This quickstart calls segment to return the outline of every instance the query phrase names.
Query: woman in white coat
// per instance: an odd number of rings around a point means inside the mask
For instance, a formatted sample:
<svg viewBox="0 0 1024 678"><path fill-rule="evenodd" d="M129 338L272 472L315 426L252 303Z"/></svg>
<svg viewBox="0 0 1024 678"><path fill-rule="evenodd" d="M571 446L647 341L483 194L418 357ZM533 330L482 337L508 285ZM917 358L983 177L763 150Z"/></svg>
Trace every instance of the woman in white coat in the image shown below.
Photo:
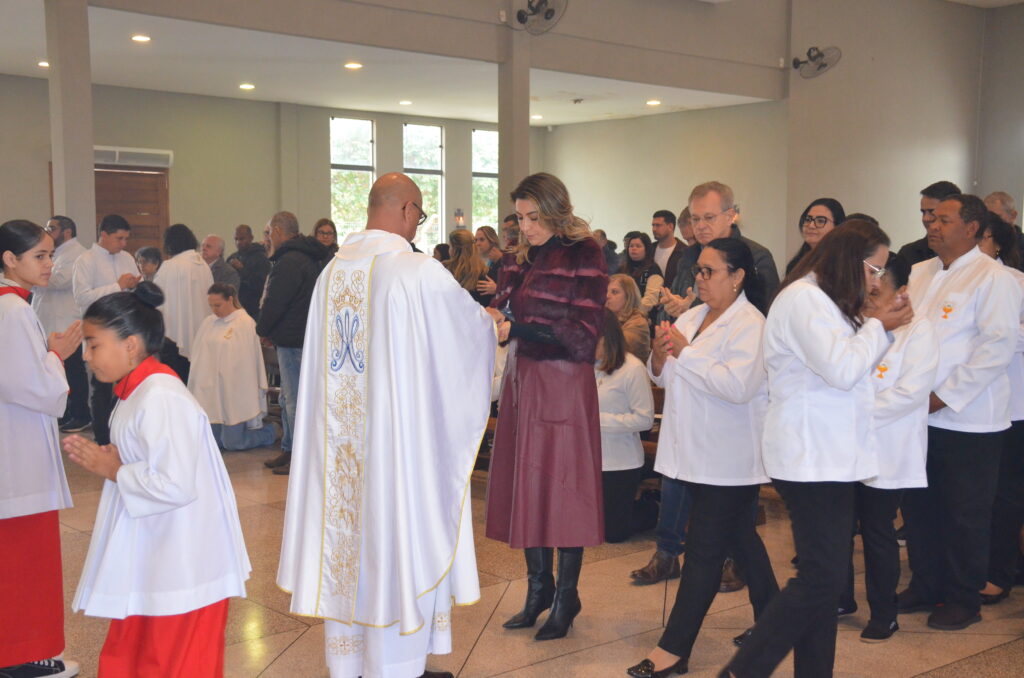
<svg viewBox="0 0 1024 678"><path fill-rule="evenodd" d="M640 480L644 459L643 449L639 434L650 429L654 422L654 407L652 390L645 365L634 355L627 351L625 338L617 317L610 309L606 309L601 336L597 343L595 368L600 414L603 500L605 520L605 540L610 543L622 542L633 533L633 503Z"/></svg>
<svg viewBox="0 0 1024 678"><path fill-rule="evenodd" d="M255 328L255 322L239 304L234 286L217 282L208 289L208 304L212 313L203 320L194 338L188 388L209 417L215 440L223 450L244 450L272 445L276 437L273 425L262 421L267 413L267 379L261 346Z"/></svg>
<svg viewBox="0 0 1024 678"><path fill-rule="evenodd" d="M0 375L0 532L4 555L0 562L0 675L77 676L78 664L53 658L64 650L62 563L58 510L72 506L59 448L57 421L65 409L68 387L62 362L75 352L82 338L77 320L63 332L46 336L28 300L32 286L46 287L53 267L54 241L40 226L20 219L0 225Z"/></svg>
<svg viewBox="0 0 1024 678"><path fill-rule="evenodd" d="M754 506L761 484L768 481L761 459L761 441L767 396L762 350L763 316L756 307L764 295L749 247L740 239L724 238L711 241L702 250L693 272L703 304L687 311L671 327L666 321L658 328L649 365L652 378L666 389L666 403L655 469L664 475L684 481L693 498L685 559L676 600L660 642L645 660L626 671L636 678L652 678L687 672L690 654L704 618L719 589L725 555L731 552L748 585L755 618L759 618L779 589L765 547L756 531Z"/></svg>
<svg viewBox="0 0 1024 678"><path fill-rule="evenodd" d="M867 596L871 617L860 635L863 642L879 642L889 639L898 629L896 595L900 572L900 556L894 521L906 488L926 487L927 435L928 402L938 366L939 345L932 323L924 316L916 316L910 324L898 328L892 332L892 344L875 368L872 381L877 391L873 416L878 454L878 474L854 484L856 519L860 526L864 555ZM890 253L884 276L867 301L868 306L885 308L891 305L897 296L905 294L911 268L907 259ZM851 557L846 591L839 602L839 615L855 612L853 561Z"/></svg>
<svg viewBox="0 0 1024 678"><path fill-rule="evenodd" d="M832 676L837 625L836 606L845 585L851 549L850 528L854 520L854 483L878 475L878 462L873 433L874 370L891 343L886 333L908 323L913 316L908 302L900 296L890 307L865 309L867 294L877 287L887 261L889 239L878 226L857 219L857 228L838 228L827 234L787 277L770 310L765 326L764 359L768 374L769 400L763 438L762 457L766 472L785 501L789 512L799 564L796 576L775 596L721 676L769 676L792 649L796 678Z"/></svg>

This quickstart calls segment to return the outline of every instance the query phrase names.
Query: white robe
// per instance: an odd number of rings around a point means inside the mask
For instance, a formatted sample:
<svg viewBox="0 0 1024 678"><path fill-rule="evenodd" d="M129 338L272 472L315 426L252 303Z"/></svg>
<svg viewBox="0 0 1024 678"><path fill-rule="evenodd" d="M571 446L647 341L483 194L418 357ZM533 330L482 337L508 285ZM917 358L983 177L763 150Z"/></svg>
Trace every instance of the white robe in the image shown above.
<svg viewBox="0 0 1024 678"><path fill-rule="evenodd" d="M59 245L55 251L50 279L46 287L33 287L32 305L46 333L62 332L72 323L81 317L81 312L75 300L73 290L73 274L76 261L86 250L75 237Z"/></svg>
<svg viewBox="0 0 1024 678"><path fill-rule="evenodd" d="M251 567L245 548L233 490L207 418L179 378L165 374L151 374L124 401L119 399L111 418L111 441L117 446L122 463L115 482L105 480L89 549L71 609L84 610L87 615L120 619L133 615L161 616L183 614L233 596L245 597L245 586Z"/></svg>
<svg viewBox="0 0 1024 678"><path fill-rule="evenodd" d="M255 328L255 321L241 308L221 319L211 314L204 319L195 336L189 377L188 388L205 411L211 423L230 426L249 421L249 428L259 428L267 411L267 380L262 350Z"/></svg>
<svg viewBox="0 0 1024 678"><path fill-rule="evenodd" d="M213 277L209 267L196 250L188 250L172 257L163 263L152 281L161 288L165 296L164 304L160 308L165 318L165 331L167 338L175 342L181 355L186 358L191 358L194 337L202 321L211 313L208 303L208 290L213 284Z"/></svg>
<svg viewBox="0 0 1024 678"><path fill-rule="evenodd" d="M374 230L351 234L320 276L313 296L305 337L282 551L277 582L292 595L291 612L375 628L397 625L403 635L413 634L429 623L416 599L446 583L457 604L470 604L479 598L469 499L469 482L479 444L486 428L496 338L492 319L434 258L410 251L409 243L395 234Z"/></svg>
<svg viewBox="0 0 1024 678"><path fill-rule="evenodd" d="M16 294L9 293L0 296L0 435L0 520L66 508L72 505L60 451L56 419L64 413L68 389L63 367L57 355L48 351L43 328L29 304Z"/></svg>

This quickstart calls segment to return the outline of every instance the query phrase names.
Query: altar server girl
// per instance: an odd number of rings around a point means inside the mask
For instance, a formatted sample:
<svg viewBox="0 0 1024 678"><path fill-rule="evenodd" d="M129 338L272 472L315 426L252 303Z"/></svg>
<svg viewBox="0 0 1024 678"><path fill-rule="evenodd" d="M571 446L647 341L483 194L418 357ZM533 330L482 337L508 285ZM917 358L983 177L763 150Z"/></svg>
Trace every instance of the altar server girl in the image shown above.
<svg viewBox="0 0 1024 678"><path fill-rule="evenodd" d="M72 506L59 448L57 420L64 412L68 390L62 361L73 353L81 341L80 323L76 321L65 332L46 335L28 300L32 286L47 286L53 265L54 241L40 226L22 219L0 224L0 355L0 512L0 544L4 550L0 563L0 676L77 676L77 664L55 658L64 649L62 565L58 510Z"/></svg>
<svg viewBox="0 0 1024 678"><path fill-rule="evenodd" d="M862 641L871 643L887 640L898 629L896 592L900 574L900 556L894 522L905 488L926 487L927 433L928 402L938 366L939 345L932 323L922 315L891 333L892 343L876 367L872 379L876 392L873 416L878 460L877 476L854 483L855 509L863 543L867 597L870 609L869 622L861 634ZM867 306L883 308L891 304L896 296L905 294L911 268L910 263L902 257L890 254L878 288L868 297ZM851 557L846 591L839 603L839 613L855 611L853 562Z"/></svg>
<svg viewBox="0 0 1024 678"><path fill-rule="evenodd" d="M244 583L251 569L244 544L232 488L205 413L174 372L154 358L163 343L162 291L153 283L141 282L135 291L112 294L93 303L83 316L84 358L100 381L112 383L118 400L111 419L111 445L101 447L79 436L68 436L63 445L73 461L106 479L88 553L72 607L92 616L110 617L112 622L99 659L99 678L218 678L223 675L224 635L229 597L245 595Z"/></svg>
<svg viewBox="0 0 1024 678"><path fill-rule="evenodd" d="M254 320L239 305L235 287L217 282L208 289L208 305L213 314L206 316L195 334L188 388L207 414L217 443L224 450L242 450L272 445L275 439L275 431L272 424L262 422L267 413L267 380L262 351Z"/></svg>

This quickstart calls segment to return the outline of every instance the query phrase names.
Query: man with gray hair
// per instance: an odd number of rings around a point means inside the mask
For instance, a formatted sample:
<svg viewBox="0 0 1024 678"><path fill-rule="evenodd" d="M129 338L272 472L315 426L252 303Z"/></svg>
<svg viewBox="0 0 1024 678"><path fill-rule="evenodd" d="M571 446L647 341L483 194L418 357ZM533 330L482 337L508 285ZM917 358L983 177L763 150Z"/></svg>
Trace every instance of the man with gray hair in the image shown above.
<svg viewBox="0 0 1024 678"><path fill-rule="evenodd" d="M238 291L240 282L239 274L231 265L227 264L224 258L225 242L221 237L212 234L205 237L201 245L201 255L203 259L210 267L214 282L231 285Z"/></svg>
<svg viewBox="0 0 1024 678"><path fill-rule="evenodd" d="M988 210L996 214L1007 223L1013 226L1017 233L1020 250L1024 253L1024 235L1020 225L1016 223L1019 216L1014 198L1009 193L1002 191L996 191L991 193L984 198L984 203ZM1024 270L1024 259L1018 266L1020 270Z"/></svg>
<svg viewBox="0 0 1024 678"><path fill-rule="evenodd" d="M272 265L267 282L266 292L256 327L257 334L273 344L277 353L281 378L282 440L282 454L265 464L280 476L289 474L300 369L306 322L313 291L324 261L328 256L328 249L313 237L301 235L296 215L285 210L274 215L267 223L265 235L270 244L270 261Z"/></svg>

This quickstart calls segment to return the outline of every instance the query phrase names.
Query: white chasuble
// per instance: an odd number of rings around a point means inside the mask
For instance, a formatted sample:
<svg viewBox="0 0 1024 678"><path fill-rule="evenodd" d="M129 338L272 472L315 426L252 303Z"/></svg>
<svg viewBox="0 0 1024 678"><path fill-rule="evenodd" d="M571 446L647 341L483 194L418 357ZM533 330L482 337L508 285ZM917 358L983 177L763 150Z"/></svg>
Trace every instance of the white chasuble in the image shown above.
<svg viewBox="0 0 1024 678"><path fill-rule="evenodd" d="M416 600L444 582L458 605L477 602L479 590L470 517L469 480L487 421L496 336L491 318L435 259L412 251L405 238L384 231L374 230L351 234L319 277L313 296L306 328L278 585L292 594L291 612L352 624L381 628L398 624L401 634L413 634L429 622Z"/></svg>
<svg viewBox="0 0 1024 678"><path fill-rule="evenodd" d="M211 313L208 303L208 290L213 284L213 278L209 266L195 250L187 250L176 255L165 261L155 275L153 282L159 286L165 295L165 302L160 308L164 316L167 338L175 342L181 355L186 358L191 358L193 341L201 323Z"/></svg>

